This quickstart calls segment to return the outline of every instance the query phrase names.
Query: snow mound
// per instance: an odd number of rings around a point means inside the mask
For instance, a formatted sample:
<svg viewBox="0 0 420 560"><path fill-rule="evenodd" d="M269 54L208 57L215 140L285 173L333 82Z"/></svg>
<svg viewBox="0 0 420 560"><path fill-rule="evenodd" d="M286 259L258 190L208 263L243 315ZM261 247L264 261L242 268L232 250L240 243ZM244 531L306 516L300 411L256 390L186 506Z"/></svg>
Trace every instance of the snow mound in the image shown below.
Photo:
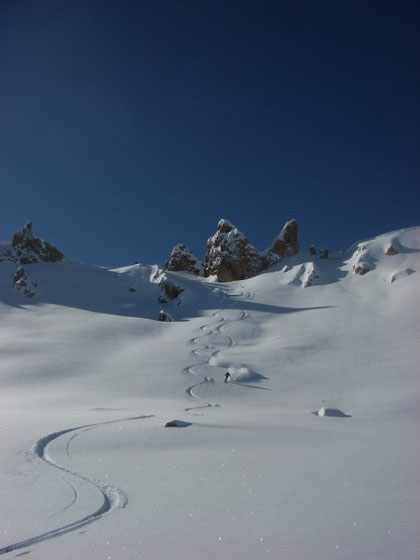
<svg viewBox="0 0 420 560"><path fill-rule="evenodd" d="M352 258L352 269L354 273L359 275L363 275L369 272L374 269L376 265L377 259L367 245L360 244L357 249Z"/></svg>
<svg viewBox="0 0 420 560"><path fill-rule="evenodd" d="M414 253L420 252L418 236L418 228L407 228L402 230L381 235L373 239L361 242L350 248L351 256L347 262L352 272L358 275L364 275L371 271L378 270L383 276L386 275L385 280L391 282L403 276L407 276L416 271L412 267L406 266Z"/></svg>
<svg viewBox="0 0 420 560"><path fill-rule="evenodd" d="M294 285L303 288L311 286L319 277L318 271L314 262L304 262L296 265L290 264L285 264L281 270L285 275L282 284L285 285Z"/></svg>

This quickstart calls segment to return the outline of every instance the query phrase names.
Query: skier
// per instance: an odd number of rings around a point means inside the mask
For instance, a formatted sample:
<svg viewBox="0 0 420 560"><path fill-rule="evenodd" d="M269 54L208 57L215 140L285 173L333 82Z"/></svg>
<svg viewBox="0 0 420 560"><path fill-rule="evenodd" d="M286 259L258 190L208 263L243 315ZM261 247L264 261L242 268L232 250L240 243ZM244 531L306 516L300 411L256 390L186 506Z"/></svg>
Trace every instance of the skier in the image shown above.
<svg viewBox="0 0 420 560"><path fill-rule="evenodd" d="M232 377L230 373L229 372L229 371L225 373L224 378L224 382L227 383L231 378L232 380Z"/></svg>

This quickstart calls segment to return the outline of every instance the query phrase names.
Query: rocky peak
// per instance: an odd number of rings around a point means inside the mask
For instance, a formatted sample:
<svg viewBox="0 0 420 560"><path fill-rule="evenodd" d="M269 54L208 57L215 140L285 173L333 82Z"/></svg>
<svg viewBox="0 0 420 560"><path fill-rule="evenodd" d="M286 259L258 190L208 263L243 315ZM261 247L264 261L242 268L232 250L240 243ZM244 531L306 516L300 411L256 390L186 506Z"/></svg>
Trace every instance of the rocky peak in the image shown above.
<svg viewBox="0 0 420 560"><path fill-rule="evenodd" d="M273 242L270 248L262 253L258 252L245 235L227 219L219 219L216 231L213 236L208 239L203 272L203 264L191 252L185 245L176 245L173 250L169 259L165 264L165 269L169 271L187 271L196 274L202 274L206 277L215 275L220 282L226 282L245 279L254 276L270 266L279 262L282 258L294 255L299 252L298 233L298 222L294 219L287 222L280 233Z"/></svg>
<svg viewBox="0 0 420 560"><path fill-rule="evenodd" d="M35 237L32 231L32 223L28 222L23 229L14 234L11 245L4 250L0 256L0 260L14 262L21 264L25 264L39 262L56 262L64 259L64 255L55 247L49 243L39 238Z"/></svg>
<svg viewBox="0 0 420 560"><path fill-rule="evenodd" d="M17 246L21 245L26 242L32 241L34 237L32 231L32 224L31 222L27 222L24 226L22 230L15 233L12 240L12 246L16 247Z"/></svg>
<svg viewBox="0 0 420 560"><path fill-rule="evenodd" d="M203 265L195 255L184 245L180 244L174 246L169 259L165 264L165 270L174 271L181 271L190 272L199 276L201 272L202 274Z"/></svg>
<svg viewBox="0 0 420 560"><path fill-rule="evenodd" d="M235 229L238 231L232 223L225 219L221 219L218 223L217 230L218 233L228 233L233 230Z"/></svg>
<svg viewBox="0 0 420 560"><path fill-rule="evenodd" d="M244 279L253 276L262 270L263 266L263 258L251 244L245 235L226 219L220 219L216 232L208 241L204 269L204 276L216 275L218 280L222 282Z"/></svg>
<svg viewBox="0 0 420 560"><path fill-rule="evenodd" d="M295 255L299 252L298 231L298 224L296 220L292 219L285 224L281 232L274 240L267 252L268 266L277 262L283 258Z"/></svg>

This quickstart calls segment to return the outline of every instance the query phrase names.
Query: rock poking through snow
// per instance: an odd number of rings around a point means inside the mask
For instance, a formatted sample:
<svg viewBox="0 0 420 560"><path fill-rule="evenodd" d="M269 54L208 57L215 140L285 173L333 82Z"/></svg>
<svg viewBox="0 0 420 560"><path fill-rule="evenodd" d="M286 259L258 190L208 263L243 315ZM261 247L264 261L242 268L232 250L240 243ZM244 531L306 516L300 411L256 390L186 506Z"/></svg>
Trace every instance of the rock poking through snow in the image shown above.
<svg viewBox="0 0 420 560"><path fill-rule="evenodd" d="M387 248L386 253L387 255L392 256L398 255L401 252L397 249L392 245L391 245Z"/></svg>
<svg viewBox="0 0 420 560"><path fill-rule="evenodd" d="M367 273L371 270L369 266L365 263L360 263L357 265L353 266L353 270L355 274L361 275L365 275Z"/></svg>
<svg viewBox="0 0 420 560"><path fill-rule="evenodd" d="M240 231L225 218L219 221L216 233L208 240L204 269L204 277L215 275L220 282L226 282L245 279L257 275L265 266L264 259L252 245L244 234Z"/></svg>
<svg viewBox="0 0 420 560"><path fill-rule="evenodd" d="M15 289L24 295L24 296L32 298L36 295L35 288L37 287L37 283L33 281L29 275L25 270L23 266L20 266L16 271L13 278L13 282Z"/></svg>
<svg viewBox="0 0 420 560"><path fill-rule="evenodd" d="M292 219L286 223L281 232L273 242L271 246L266 253L268 261L267 266L274 264L283 258L295 255L299 252L298 231L298 224L296 220Z"/></svg>
<svg viewBox="0 0 420 560"><path fill-rule="evenodd" d="M368 246L369 245L360 244L351 259L353 273L362 276L366 274L375 268L375 264L376 260Z"/></svg>
<svg viewBox="0 0 420 560"><path fill-rule="evenodd" d="M207 277L215 276L219 282L227 282L246 279L254 276L270 266L279 262L282 258L295 255L299 252L299 245L297 236L298 230L297 220L293 219L286 223L281 232L275 239L269 249L261 253L253 246L243 232L226 219L221 219L218 223L217 229L214 235L208 239L204 265L196 257L185 245L176 245L173 250L169 259L165 265L165 269L169 271L184 271Z"/></svg>
<svg viewBox="0 0 420 560"><path fill-rule="evenodd" d="M316 271L316 269L314 263L306 263L304 266L305 270L302 281L302 287L308 287L312 285L316 279L320 278L319 277Z"/></svg>
<svg viewBox="0 0 420 560"><path fill-rule="evenodd" d="M320 258L325 260L329 258L329 249L327 247L323 247L320 253Z"/></svg>
<svg viewBox="0 0 420 560"><path fill-rule="evenodd" d="M173 420L166 423L165 426L166 427L184 428L192 425L191 423L179 420Z"/></svg>
<svg viewBox="0 0 420 560"><path fill-rule="evenodd" d="M165 275L164 275L159 285L164 295L159 298L159 303L165 303L174 299L180 294L184 291L184 288L176 285L167 279Z"/></svg>
<svg viewBox="0 0 420 560"><path fill-rule="evenodd" d="M322 407L317 411L314 412L314 414L320 417L326 417L324 416L333 417L345 417L347 418L352 416L345 413L339 409L331 408L326 408Z"/></svg>
<svg viewBox="0 0 420 560"><path fill-rule="evenodd" d="M32 232L32 223L28 222L21 231L16 232L13 237L11 245L5 248L0 256L0 261L4 261L15 262L21 264L25 264L41 262L57 262L63 260L64 256L62 252L48 242L34 236Z"/></svg>
<svg viewBox="0 0 420 560"><path fill-rule="evenodd" d="M160 310L158 317L158 321L163 322L171 322L171 319L169 315L162 310Z"/></svg>
<svg viewBox="0 0 420 560"><path fill-rule="evenodd" d="M178 244L173 248L169 260L165 264L165 269L169 271L182 272L190 272L196 275L202 275L203 265L195 255L184 245Z"/></svg>

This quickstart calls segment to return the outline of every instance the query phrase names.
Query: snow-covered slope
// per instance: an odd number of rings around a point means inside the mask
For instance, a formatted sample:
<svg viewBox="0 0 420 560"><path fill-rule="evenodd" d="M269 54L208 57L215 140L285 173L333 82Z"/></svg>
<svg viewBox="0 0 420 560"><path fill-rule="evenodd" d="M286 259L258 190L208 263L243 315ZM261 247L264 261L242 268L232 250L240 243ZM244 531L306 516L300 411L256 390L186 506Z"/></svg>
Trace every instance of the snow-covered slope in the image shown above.
<svg viewBox="0 0 420 560"><path fill-rule="evenodd" d="M186 273L165 272L165 279L185 290L169 304L159 304L161 272L156 266L138 265L112 270L70 262L26 264L24 269L36 294L28 298L12 284L17 264L0 262L0 456L0 555L10 559L26 553L31 559L210 559L241 560L271 558L286 560L339 559L419 559L420 508L419 379L418 375L420 228L409 228L357 244L346 253L324 259L299 253L252 279L222 284ZM157 322L161 307L174 321ZM229 370L233 381L223 384L223 374ZM163 427L174 419L180 427Z"/></svg>

